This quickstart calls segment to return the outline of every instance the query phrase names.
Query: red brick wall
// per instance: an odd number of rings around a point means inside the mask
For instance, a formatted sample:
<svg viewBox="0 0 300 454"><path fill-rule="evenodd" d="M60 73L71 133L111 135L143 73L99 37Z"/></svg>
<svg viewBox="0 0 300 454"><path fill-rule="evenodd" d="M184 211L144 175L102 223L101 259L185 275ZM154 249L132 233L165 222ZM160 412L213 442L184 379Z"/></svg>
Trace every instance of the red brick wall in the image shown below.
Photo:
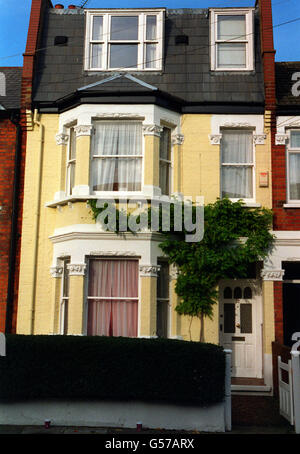
<svg viewBox="0 0 300 454"><path fill-rule="evenodd" d="M0 119L0 205L2 208L0 212L0 267L1 271L0 278L0 332L5 332L6 308L7 293L8 285L9 263L11 224L13 194L14 172L16 133L16 126L8 119Z"/></svg>

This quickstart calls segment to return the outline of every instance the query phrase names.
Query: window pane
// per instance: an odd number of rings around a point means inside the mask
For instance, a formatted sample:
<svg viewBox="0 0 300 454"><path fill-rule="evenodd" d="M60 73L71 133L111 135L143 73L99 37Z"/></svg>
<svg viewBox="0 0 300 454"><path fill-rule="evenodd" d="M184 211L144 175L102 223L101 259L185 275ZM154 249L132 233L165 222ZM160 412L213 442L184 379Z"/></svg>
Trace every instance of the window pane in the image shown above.
<svg viewBox="0 0 300 454"><path fill-rule="evenodd" d="M161 298L166 299L164 298L169 298L169 266L168 262L162 261L158 261L158 265L160 266L160 270L158 274L157 281L157 298Z"/></svg>
<svg viewBox="0 0 300 454"><path fill-rule="evenodd" d="M160 158L163 159L167 160L171 160L171 130L168 128L163 128L160 139Z"/></svg>
<svg viewBox="0 0 300 454"><path fill-rule="evenodd" d="M157 55L156 51L157 49L157 45L155 44L146 44L146 58L145 67L148 68L156 68L157 59Z"/></svg>
<svg viewBox="0 0 300 454"><path fill-rule="evenodd" d="M241 130L222 130L222 142L221 146L222 156L222 163L253 163L253 135L251 131Z"/></svg>
<svg viewBox="0 0 300 454"><path fill-rule="evenodd" d="M110 47L110 68L133 68L137 67L138 45L136 44L111 44Z"/></svg>
<svg viewBox="0 0 300 454"><path fill-rule="evenodd" d="M234 299L241 299L242 297L242 291L240 287L236 287L234 290Z"/></svg>
<svg viewBox="0 0 300 454"><path fill-rule="evenodd" d="M138 16L116 16L111 18L111 40L138 40Z"/></svg>
<svg viewBox="0 0 300 454"><path fill-rule="evenodd" d="M160 170L159 177L160 187L162 195L169 195L170 193L170 164L162 161L160 163Z"/></svg>
<svg viewBox="0 0 300 454"><path fill-rule="evenodd" d="M235 198L253 198L253 174L252 167L242 166L222 166L222 173L221 177L222 181L222 197Z"/></svg>
<svg viewBox="0 0 300 454"><path fill-rule="evenodd" d="M235 333L235 304L231 303L227 304L224 304L224 333Z"/></svg>
<svg viewBox="0 0 300 454"><path fill-rule="evenodd" d="M89 275L88 296L103 296L108 298L104 300L95 298L88 300L88 335L96 335L137 337L137 327L138 305L137 301L138 293L138 260L90 260L89 267ZM126 297L137 298L134 300L111 300L110 297Z"/></svg>
<svg viewBox="0 0 300 454"><path fill-rule="evenodd" d="M75 163L73 162L69 164L69 190L72 195L72 191L75 185Z"/></svg>
<svg viewBox="0 0 300 454"><path fill-rule="evenodd" d="M296 153L289 153L289 183L290 195L290 199L295 200L299 200L300 198L300 154Z"/></svg>
<svg viewBox="0 0 300 454"><path fill-rule="evenodd" d="M103 39L103 17L101 16L94 16L93 21L93 27L92 40L98 41L102 41Z"/></svg>
<svg viewBox="0 0 300 454"><path fill-rule="evenodd" d="M68 300L64 300L62 304L62 313L63 321L62 334L66 335L68 331L68 307L69 303Z"/></svg>
<svg viewBox="0 0 300 454"><path fill-rule="evenodd" d="M168 302L164 301L157 301L157 336L160 337L167 338L168 336L168 312L169 307Z"/></svg>
<svg viewBox="0 0 300 454"><path fill-rule="evenodd" d="M240 39L245 39L246 31L246 20L245 15L239 15L241 16L236 15L232 16L225 15L223 16L218 16L218 39L223 40L230 40L234 38Z"/></svg>
<svg viewBox="0 0 300 454"><path fill-rule="evenodd" d="M149 40L154 40L158 37L156 35L156 30L157 16L154 16L148 15L146 19L146 39Z"/></svg>
<svg viewBox="0 0 300 454"><path fill-rule="evenodd" d="M246 44L240 43L218 43L217 46L217 68L246 68Z"/></svg>
<svg viewBox="0 0 300 454"><path fill-rule="evenodd" d="M240 307L240 332L243 333L252 333L252 304L241 304Z"/></svg>
<svg viewBox="0 0 300 454"><path fill-rule="evenodd" d="M244 299L252 299L252 291L250 287L246 287L244 290Z"/></svg>
<svg viewBox="0 0 300 454"><path fill-rule="evenodd" d="M70 259L66 259L63 263L63 297L69 297L69 271L67 267L67 265L70 263Z"/></svg>
<svg viewBox="0 0 300 454"><path fill-rule="evenodd" d="M106 159L94 158L92 168L93 191L102 191L106 190L111 191L116 190L141 191L142 169L142 158L130 158L130 155L142 156L142 127L141 123L129 122L97 122L95 125L95 135L93 138L93 154L103 156L107 155L116 156L116 158L110 157ZM128 156L128 158L117 158L119 155Z"/></svg>
<svg viewBox="0 0 300 454"><path fill-rule="evenodd" d="M292 131L291 134L291 147L294 148L300 148L300 131Z"/></svg>
<svg viewBox="0 0 300 454"><path fill-rule="evenodd" d="M226 287L224 290L224 294L223 295L224 299L232 299L232 289L230 287Z"/></svg>
<svg viewBox="0 0 300 454"><path fill-rule="evenodd" d="M94 68L102 68L102 44L92 44L91 47L91 67Z"/></svg>
<svg viewBox="0 0 300 454"><path fill-rule="evenodd" d="M70 131L70 149L69 160L71 160L76 159L76 135L74 131L74 128L71 128Z"/></svg>

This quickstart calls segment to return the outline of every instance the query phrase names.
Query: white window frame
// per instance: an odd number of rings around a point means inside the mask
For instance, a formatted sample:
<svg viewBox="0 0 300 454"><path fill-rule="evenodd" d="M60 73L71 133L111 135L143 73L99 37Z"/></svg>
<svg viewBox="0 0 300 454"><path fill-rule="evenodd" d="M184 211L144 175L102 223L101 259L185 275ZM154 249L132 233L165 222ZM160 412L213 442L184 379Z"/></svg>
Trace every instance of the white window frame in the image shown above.
<svg viewBox="0 0 300 454"><path fill-rule="evenodd" d="M68 257L61 258L60 261L62 268L61 290L60 305L60 312L59 310L60 317L59 330L61 335L68 334L64 332L65 325L66 303L69 304L70 296L70 288L68 288L68 294L69 295L65 296L64 295L65 273L69 271L67 271L67 266L71 263L71 259L69 255ZM68 281L70 286L70 278L68 275Z"/></svg>
<svg viewBox="0 0 300 454"><path fill-rule="evenodd" d="M168 165L169 171L169 179L168 183L169 187L169 194L161 194L164 195L171 196L172 192L173 170L173 158L172 160L173 155L172 136L172 128L169 126L162 124L161 123L161 127L164 129L168 129L170 134L170 160L162 159L159 155L159 173L160 171L160 163L163 162ZM159 186L161 189L161 183L159 180ZM161 141L161 136L160 139Z"/></svg>
<svg viewBox="0 0 300 454"><path fill-rule="evenodd" d="M136 196L141 195L143 191L144 181L144 137L143 132L141 137L142 145L141 155L94 155L94 135L96 134L96 130L94 126L93 131L93 137L91 142L90 165L90 178L89 176L90 184L90 194L96 195L104 197L108 197L112 195L119 198L123 195L127 197L128 196ZM95 191L93 188L93 177L92 170L93 164L95 159L116 158L116 156L119 158L129 158L127 159L137 158L141 159L141 189L138 191L126 191L122 190L116 191ZM122 124L125 123L139 123L143 124L142 120L97 120L99 119L93 121L93 126L97 123L111 123L113 122Z"/></svg>
<svg viewBox="0 0 300 454"><path fill-rule="evenodd" d="M291 145L291 136L292 132L300 132L300 129L293 128L288 130L288 142L286 146L286 169L287 185L286 183L287 189L287 197L288 203L293 203L300 204L300 199L291 199L290 194L290 188L289 167L289 155L290 153L295 154L300 154L300 148L292 148Z"/></svg>
<svg viewBox="0 0 300 454"><path fill-rule="evenodd" d="M164 35L164 17L165 9L146 9L104 10L98 9L96 10L86 10L86 32L85 45L84 68L87 71L160 71L162 68ZM137 67L127 68L118 67L114 68L109 68L109 58L110 56L109 47L111 43L120 44L132 43L138 45L138 58ZM138 27L138 40L110 40L110 31L111 17L115 16L139 16ZM91 43L103 44L102 61L102 68L91 68ZM155 15L157 18L157 36L155 40L146 40L146 15ZM146 43L157 44L156 68L146 68ZM96 16L103 16L103 36L101 41L92 41L92 34L93 18Z"/></svg>
<svg viewBox="0 0 300 454"><path fill-rule="evenodd" d="M253 21L254 8L242 9L210 9L210 42L211 64L211 70L224 72L225 71L254 71L254 19ZM217 47L218 43L223 43L225 42L242 43L246 44L246 66L243 68L232 68L234 67L226 68L227 67L218 68L217 63ZM218 40L217 34L218 30L217 24L219 16L224 16L224 15L228 16L241 15L245 15L246 21L246 34L245 39Z"/></svg>
<svg viewBox="0 0 300 454"><path fill-rule="evenodd" d="M67 148L66 172L66 194L71 197L72 193L71 182L70 178L71 170L72 165L74 165L74 171L76 174L76 157L72 159L71 158L71 149L72 145L71 134L72 130L75 137L75 145L76 143L76 133L74 129L74 128L77 125L73 125L69 127L69 131L68 132L69 138ZM74 188L75 186L75 179L74 181ZM76 144L75 147L76 149Z"/></svg>
<svg viewBox="0 0 300 454"><path fill-rule="evenodd" d="M232 202L236 202L239 200L243 200L247 204L255 203L256 199L256 161L255 148L254 137L252 139L253 153L253 163L229 163L223 164L222 159L222 141L224 132L226 133L227 128L222 128L220 131L222 135L220 146L220 198L223 199L222 192L223 185L222 178L222 167L225 166L243 166L243 167L247 166L252 167L252 179L253 189L252 187L253 194L253 198L229 198ZM245 131L252 132L252 136L253 137L254 131L253 129L236 128L236 129L236 131ZM234 128L228 128L228 130L233 130Z"/></svg>

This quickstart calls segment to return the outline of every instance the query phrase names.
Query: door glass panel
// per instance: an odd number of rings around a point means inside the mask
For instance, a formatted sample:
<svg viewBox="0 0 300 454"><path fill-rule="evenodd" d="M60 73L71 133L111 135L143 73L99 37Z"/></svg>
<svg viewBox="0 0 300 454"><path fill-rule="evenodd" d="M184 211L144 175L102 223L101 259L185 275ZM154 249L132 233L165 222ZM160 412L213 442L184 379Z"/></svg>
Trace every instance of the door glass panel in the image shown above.
<svg viewBox="0 0 300 454"><path fill-rule="evenodd" d="M224 299L232 299L232 289L230 287L226 287L224 290Z"/></svg>
<svg viewBox="0 0 300 454"><path fill-rule="evenodd" d="M224 333L235 333L235 305L234 303L230 303L228 304L224 304Z"/></svg>
<svg viewBox="0 0 300 454"><path fill-rule="evenodd" d="M252 299L252 291L250 287L246 287L244 290L244 299Z"/></svg>
<svg viewBox="0 0 300 454"><path fill-rule="evenodd" d="M242 291L240 287L236 287L234 290L234 299L241 299L242 297Z"/></svg>
<svg viewBox="0 0 300 454"><path fill-rule="evenodd" d="M241 327L240 332L245 334L249 333L248 334L252 333L252 304L241 304L240 307L240 323Z"/></svg>

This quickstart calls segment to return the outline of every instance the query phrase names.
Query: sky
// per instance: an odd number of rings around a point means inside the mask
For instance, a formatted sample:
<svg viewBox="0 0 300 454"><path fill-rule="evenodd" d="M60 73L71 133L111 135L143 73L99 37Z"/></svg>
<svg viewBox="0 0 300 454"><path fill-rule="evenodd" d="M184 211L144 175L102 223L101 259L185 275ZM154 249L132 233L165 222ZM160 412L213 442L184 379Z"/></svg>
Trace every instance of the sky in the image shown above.
<svg viewBox="0 0 300 454"><path fill-rule="evenodd" d="M25 50L31 3L31 0L0 0L0 66L22 66L23 59L22 55ZM300 0L272 0L273 14L274 35L276 54L276 61L300 61ZM227 7L250 6L254 6L256 0L90 0L87 4L87 8L125 8L134 7L138 8L147 7L188 8ZM67 6L70 4L80 5L82 0L54 0L52 4L61 3ZM299 21L279 26L276 25L299 18Z"/></svg>

